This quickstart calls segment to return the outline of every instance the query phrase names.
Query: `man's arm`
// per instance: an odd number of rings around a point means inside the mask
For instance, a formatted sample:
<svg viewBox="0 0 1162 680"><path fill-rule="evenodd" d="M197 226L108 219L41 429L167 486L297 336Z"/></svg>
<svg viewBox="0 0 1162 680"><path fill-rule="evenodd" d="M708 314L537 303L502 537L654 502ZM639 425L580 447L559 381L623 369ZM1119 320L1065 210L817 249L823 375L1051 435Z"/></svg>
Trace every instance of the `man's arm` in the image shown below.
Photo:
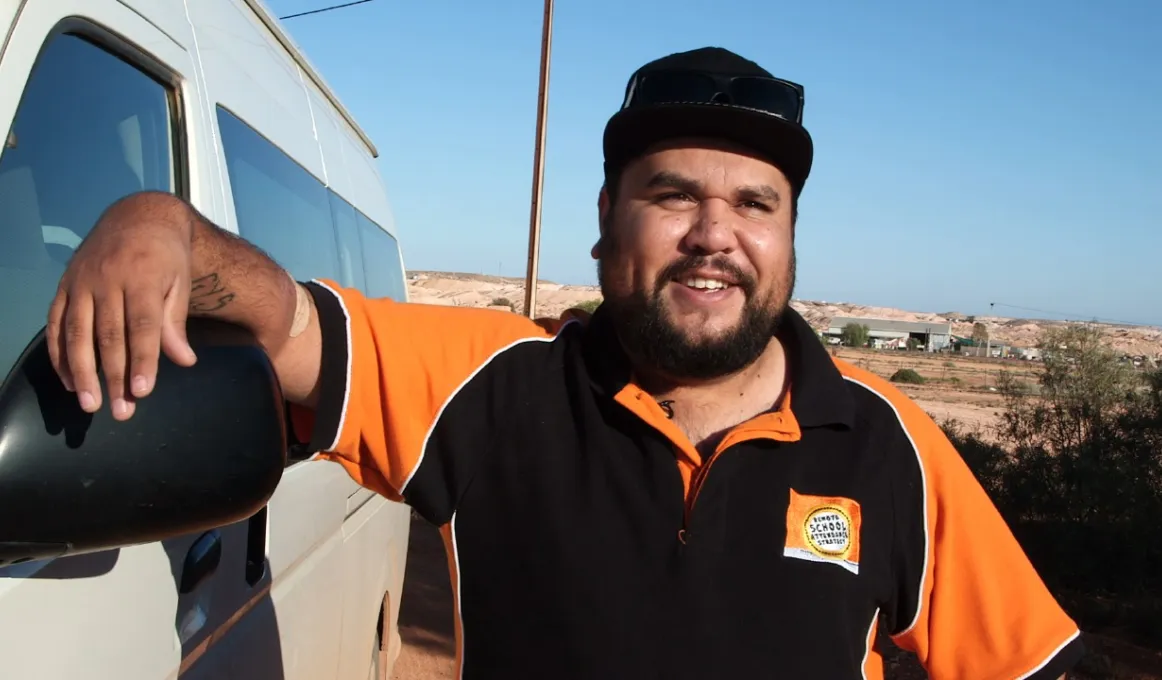
<svg viewBox="0 0 1162 680"><path fill-rule="evenodd" d="M437 524L450 518L497 426L510 417L512 398L537 368L549 365L546 352L527 349L551 339L555 331L508 312L400 303L387 299L370 299L327 280L296 284L283 269L251 244L212 225L186 203L168 194L146 193L129 197L110 207L71 260L49 314L48 341L56 371L90 413L101 406L97 369L98 355L114 415L124 421L133 415L133 399L147 398L156 375L159 350L180 366L190 366L196 361L184 335L188 315L210 317L240 325L252 331L271 358L291 408L296 437L309 452L340 463L356 481L391 498L406 500Z"/></svg>
<svg viewBox="0 0 1162 680"><path fill-rule="evenodd" d="M330 281L313 281L305 284L314 301L320 331L323 357L318 380L318 404L315 408L294 407L291 413L297 438L309 444L303 453L315 453L341 464L357 482L395 500L405 500L431 522L442 525L451 518L482 457L488 455L496 435L530 399L528 387L554 365L554 332L515 314L493 310L404 303L364 297L358 290L340 288Z"/></svg>
<svg viewBox="0 0 1162 680"><path fill-rule="evenodd" d="M1048 680L1061 677L1079 661L1084 652L1077 624L1065 613L1044 584L990 499L939 427L916 404L894 395L889 397L906 432L908 455L896 459L901 467L894 490L897 522L895 555L896 593L885 613L893 639L900 646L915 652L934 680L974 680L978 678L1019 678L1023 680Z"/></svg>

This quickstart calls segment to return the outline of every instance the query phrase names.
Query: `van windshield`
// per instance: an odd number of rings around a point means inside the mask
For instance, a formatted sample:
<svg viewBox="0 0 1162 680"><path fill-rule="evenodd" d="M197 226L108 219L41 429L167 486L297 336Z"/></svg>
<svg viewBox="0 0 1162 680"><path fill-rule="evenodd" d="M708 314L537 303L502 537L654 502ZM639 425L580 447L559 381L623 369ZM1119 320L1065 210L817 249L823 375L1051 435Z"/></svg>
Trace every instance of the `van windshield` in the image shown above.
<svg viewBox="0 0 1162 680"><path fill-rule="evenodd" d="M44 325L48 309L68 260L106 207L123 196L140 190L174 190L173 140L170 128L171 98L165 86L120 59L77 36L60 34L44 47L29 78L0 156L0 290L6 295L0 309L0 375L6 376L19 356Z"/></svg>

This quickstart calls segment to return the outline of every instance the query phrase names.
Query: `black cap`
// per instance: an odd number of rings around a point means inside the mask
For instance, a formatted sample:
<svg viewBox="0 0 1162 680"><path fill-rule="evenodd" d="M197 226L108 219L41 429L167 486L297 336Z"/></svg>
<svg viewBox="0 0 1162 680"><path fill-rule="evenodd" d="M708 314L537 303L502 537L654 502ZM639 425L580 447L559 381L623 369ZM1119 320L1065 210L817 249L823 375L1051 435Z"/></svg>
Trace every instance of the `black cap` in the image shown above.
<svg viewBox="0 0 1162 680"><path fill-rule="evenodd" d="M614 181L626 164L660 141L680 137L701 137L722 139L736 143L767 159L785 174L796 196L800 194L810 172L813 156L813 142L807 130L799 123L765 112L724 103L674 103L624 108L612 116L605 127L603 143L606 182ZM705 47L662 57L645 65L635 72L627 85L627 96L635 78L653 71L688 70L723 76L749 76L774 77L757 64L723 48Z"/></svg>

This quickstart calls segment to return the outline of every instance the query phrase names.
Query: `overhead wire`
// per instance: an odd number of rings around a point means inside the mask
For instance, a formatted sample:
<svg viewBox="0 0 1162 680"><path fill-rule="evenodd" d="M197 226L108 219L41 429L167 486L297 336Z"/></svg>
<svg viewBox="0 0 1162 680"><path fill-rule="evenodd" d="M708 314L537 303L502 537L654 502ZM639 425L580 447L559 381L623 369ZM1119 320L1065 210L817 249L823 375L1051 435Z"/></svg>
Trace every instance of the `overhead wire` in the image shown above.
<svg viewBox="0 0 1162 680"><path fill-rule="evenodd" d="M1072 314L1064 312L1026 307L997 302L992 302L991 305L1052 316L1061 317L1065 319L1078 321L1087 320L1091 322L1095 322L1115 325L1136 326L1151 326L1152 324L1141 322L1128 321L1076 314Z"/></svg>
<svg viewBox="0 0 1162 680"><path fill-rule="evenodd" d="M329 6L316 9L278 17L279 20L284 20L306 16L354 6L370 2L373 0L355 0L353 1Z"/></svg>

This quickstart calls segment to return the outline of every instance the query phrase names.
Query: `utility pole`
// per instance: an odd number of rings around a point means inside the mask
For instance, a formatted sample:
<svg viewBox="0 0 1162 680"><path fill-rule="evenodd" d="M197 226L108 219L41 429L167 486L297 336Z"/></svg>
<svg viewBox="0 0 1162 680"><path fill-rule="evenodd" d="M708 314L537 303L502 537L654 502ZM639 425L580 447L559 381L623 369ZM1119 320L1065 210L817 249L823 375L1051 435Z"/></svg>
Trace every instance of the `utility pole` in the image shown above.
<svg viewBox="0 0 1162 680"><path fill-rule="evenodd" d="M530 318L534 317L538 276L539 244L541 224L545 147L545 133L547 121L549 73L550 68L553 7L553 0L544 0L544 7L540 67L537 124L534 153L534 163L528 246L528 256L525 285L524 314Z"/></svg>
<svg viewBox="0 0 1162 680"><path fill-rule="evenodd" d="M991 358L991 335L988 330L987 323L985 324L986 338L986 358ZM995 303L990 303L990 317L993 317L995 314Z"/></svg>

